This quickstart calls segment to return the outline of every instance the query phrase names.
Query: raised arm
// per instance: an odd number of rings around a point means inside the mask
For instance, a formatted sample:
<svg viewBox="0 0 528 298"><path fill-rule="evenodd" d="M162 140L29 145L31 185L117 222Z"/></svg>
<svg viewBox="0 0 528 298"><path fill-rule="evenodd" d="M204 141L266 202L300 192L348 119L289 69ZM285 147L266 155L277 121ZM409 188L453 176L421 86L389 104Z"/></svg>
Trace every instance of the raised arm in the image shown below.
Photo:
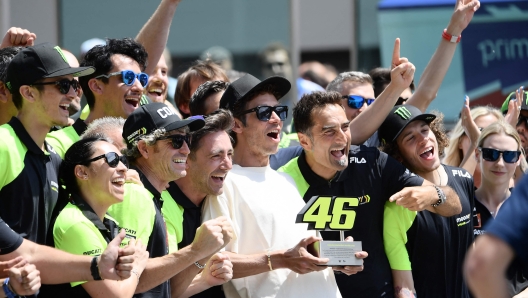
<svg viewBox="0 0 528 298"><path fill-rule="evenodd" d="M13 46L19 46L24 47L29 46L33 46L35 41L37 37L36 34L31 32L26 29L15 27L11 27L6 33L3 38L0 45L0 49Z"/></svg>
<svg viewBox="0 0 528 298"><path fill-rule="evenodd" d="M142 28L136 37L136 40L144 46L148 54L147 68L144 72L148 73L152 73L161 57L168 40L169 33L172 20L176 11L176 9L181 0L162 0L160 4L152 16Z"/></svg>
<svg viewBox="0 0 528 298"><path fill-rule="evenodd" d="M448 70L454 55L458 43L453 43L440 37L440 43L425 69L415 92L406 103L417 107L424 113L432 101L433 101ZM460 36L462 32L468 25L473 17L474 13L480 6L479 0L456 0L455 10L446 29L447 33L453 36ZM442 32L438 32L439 37Z"/></svg>
<svg viewBox="0 0 528 298"><path fill-rule="evenodd" d="M359 145L365 142L376 131L386 118L390 111L394 106L399 97L404 90L409 87L414 77L415 68L413 64L409 62L406 58L400 58L400 40L396 39L393 52L393 62L399 65L391 70L391 81L384 91L380 94L372 104L355 118L350 122L350 129L352 140L352 144Z"/></svg>

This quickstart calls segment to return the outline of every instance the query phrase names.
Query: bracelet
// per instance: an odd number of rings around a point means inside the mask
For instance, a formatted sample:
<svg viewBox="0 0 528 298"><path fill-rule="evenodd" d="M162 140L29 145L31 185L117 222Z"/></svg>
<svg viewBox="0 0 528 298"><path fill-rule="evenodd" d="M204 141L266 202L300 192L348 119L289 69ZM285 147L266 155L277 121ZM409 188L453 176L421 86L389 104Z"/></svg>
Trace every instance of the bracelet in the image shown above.
<svg viewBox="0 0 528 298"><path fill-rule="evenodd" d="M140 276L138 272L134 270L131 270L131 274L132 273L136 275L138 284L139 284L140 280Z"/></svg>
<svg viewBox="0 0 528 298"><path fill-rule="evenodd" d="M272 270L273 272L273 268L271 262L271 256L269 251L267 251L266 256L267 254L268 266L271 272Z"/></svg>
<svg viewBox="0 0 528 298"><path fill-rule="evenodd" d="M100 275L99 266L98 268L97 258L99 257L95 256L97 257L93 257L90 268L91 274L94 280L103 280Z"/></svg>
<svg viewBox="0 0 528 298"><path fill-rule="evenodd" d="M442 38L443 38L448 41L452 43L459 43L461 39L462 35L458 36L450 35L452 34L447 33L447 29L444 29L442 34Z"/></svg>
<svg viewBox="0 0 528 298"><path fill-rule="evenodd" d="M204 269L206 265L207 264L202 265L198 263L198 261L194 262L194 265L200 269Z"/></svg>
<svg viewBox="0 0 528 298"><path fill-rule="evenodd" d="M2 287L4 291L4 292L8 298L15 298L19 297L19 295L15 293L15 292L11 287L9 283L9 278L6 278L3 283Z"/></svg>

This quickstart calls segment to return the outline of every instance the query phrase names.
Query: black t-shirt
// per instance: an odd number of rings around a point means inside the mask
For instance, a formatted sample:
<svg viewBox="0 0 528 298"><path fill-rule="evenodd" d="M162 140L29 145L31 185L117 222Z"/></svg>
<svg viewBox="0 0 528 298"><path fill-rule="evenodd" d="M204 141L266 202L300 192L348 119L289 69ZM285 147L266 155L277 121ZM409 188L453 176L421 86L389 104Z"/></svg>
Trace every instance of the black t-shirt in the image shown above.
<svg viewBox="0 0 528 298"><path fill-rule="evenodd" d="M58 198L58 171L62 160L48 144L44 143L47 152L43 152L39 146L35 143L18 118L13 117L8 123L0 126L0 158L1 162L0 169L0 217L16 232L27 239L40 244L46 244L46 236L54 208Z"/></svg>
<svg viewBox="0 0 528 298"><path fill-rule="evenodd" d="M197 230L201 225L202 208L203 200L199 207L193 203L181 190L175 182L170 182L167 190L176 203L184 208L183 217L183 233L181 242L178 245L178 250L189 245L193 242ZM190 297L198 298L224 298L225 296L221 286L216 286L210 288Z"/></svg>
<svg viewBox="0 0 528 298"><path fill-rule="evenodd" d="M387 206L385 217L385 242L388 255L392 268L398 270L412 270L415 289L418 297L469 297L469 292L463 277L463 264L466 252L473 241L472 215L474 190L472 176L463 169L444 165L448 178L447 184L458 194L462 208L462 213L449 217L444 217L428 211L413 212L396 205ZM404 242L401 233L406 233L406 253L398 249ZM395 224L389 226L389 222Z"/></svg>
<svg viewBox="0 0 528 298"><path fill-rule="evenodd" d="M349 276L342 274L336 274L336 280L343 297L391 297L393 293L392 275L388 261L384 251L383 240L383 217L384 205L391 195L408 186L418 186L423 184L423 179L411 173L400 163L374 147L352 146L349 152L349 165L344 171L340 172L329 182L313 172L306 162L304 151L297 161L298 167L309 187L302 198L307 202L313 196L327 195L332 196L342 196L359 198L359 206L355 207L356 215L353 228L345 232L345 236L351 236L357 241L362 241L362 247L370 256L364 260L364 270L357 274ZM327 240L339 240L340 233L336 231L322 231L322 237Z"/></svg>
<svg viewBox="0 0 528 298"><path fill-rule="evenodd" d="M15 232L0 218L0 255L4 255L12 252L19 248L22 243L24 239L20 235Z"/></svg>
<svg viewBox="0 0 528 298"><path fill-rule="evenodd" d="M524 264L520 258L516 257L510 264L508 268L506 273L506 277L508 281L508 290L509 296L514 296L518 294L528 287L528 268L527 264ZM475 197L475 205L473 214L474 234L475 238L486 233L483 227L494 220L494 219L490 211Z"/></svg>

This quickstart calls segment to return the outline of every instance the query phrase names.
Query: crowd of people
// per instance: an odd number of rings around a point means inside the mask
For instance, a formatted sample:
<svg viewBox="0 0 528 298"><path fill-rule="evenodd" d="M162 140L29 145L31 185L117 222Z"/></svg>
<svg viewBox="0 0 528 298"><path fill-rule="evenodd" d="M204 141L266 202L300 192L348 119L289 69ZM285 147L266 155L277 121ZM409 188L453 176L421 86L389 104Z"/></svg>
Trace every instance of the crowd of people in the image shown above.
<svg viewBox="0 0 528 298"><path fill-rule="evenodd" d="M39 41L31 30L13 27L7 31L0 45L0 254L0 297L343 297L528 297L527 223L523 215L528 208L528 180L522 177L528 166L524 152L528 147L528 95L523 86L506 97L502 108L487 106L470 108L466 95L458 123L450 133L446 132L441 112L426 112L443 82L463 33L481 3L477 0L456 0L455 9L418 84L414 83L415 66L400 54L400 39L395 40L391 68L374 68L369 74L354 70L337 74L333 68L314 61L300 65L301 78L292 79L285 49L275 45L263 52L264 79L230 69L233 64L216 61L209 53L179 76L172 89L166 47L170 26L180 0L163 0L136 37L88 41L80 58L55 45ZM361 249L351 255L364 265L334 265L314 250L321 241L361 241ZM309 209L310 216L297 216L315 199L327 199ZM229 56L220 48L211 49L222 57ZM292 94L292 83L297 84L298 94Z"/></svg>

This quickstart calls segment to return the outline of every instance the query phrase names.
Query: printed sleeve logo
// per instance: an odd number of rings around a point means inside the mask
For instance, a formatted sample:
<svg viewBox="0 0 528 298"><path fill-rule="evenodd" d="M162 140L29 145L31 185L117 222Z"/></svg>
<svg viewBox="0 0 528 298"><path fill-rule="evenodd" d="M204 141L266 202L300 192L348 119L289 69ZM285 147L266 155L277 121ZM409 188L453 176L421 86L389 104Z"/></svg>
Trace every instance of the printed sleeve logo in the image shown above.
<svg viewBox="0 0 528 298"><path fill-rule="evenodd" d="M169 115L173 115L175 113L167 107L163 107L163 108L157 110L157 112L160 116L160 117L164 119L168 117Z"/></svg>
<svg viewBox="0 0 528 298"><path fill-rule="evenodd" d="M469 173L469 172L461 170L452 170L453 176L458 176L471 179L472 178L470 174Z"/></svg>
<svg viewBox="0 0 528 298"><path fill-rule="evenodd" d="M57 182L53 181L50 181L51 189L56 192L58 192L58 186Z"/></svg>
<svg viewBox="0 0 528 298"><path fill-rule="evenodd" d="M349 163L366 163L366 162L365 158L358 159L360 158L357 157L350 157L350 159Z"/></svg>
<svg viewBox="0 0 528 298"><path fill-rule="evenodd" d="M407 120L411 117L411 113L407 108L402 106L403 107L400 107L394 111L394 114L396 114L402 118L403 120Z"/></svg>

